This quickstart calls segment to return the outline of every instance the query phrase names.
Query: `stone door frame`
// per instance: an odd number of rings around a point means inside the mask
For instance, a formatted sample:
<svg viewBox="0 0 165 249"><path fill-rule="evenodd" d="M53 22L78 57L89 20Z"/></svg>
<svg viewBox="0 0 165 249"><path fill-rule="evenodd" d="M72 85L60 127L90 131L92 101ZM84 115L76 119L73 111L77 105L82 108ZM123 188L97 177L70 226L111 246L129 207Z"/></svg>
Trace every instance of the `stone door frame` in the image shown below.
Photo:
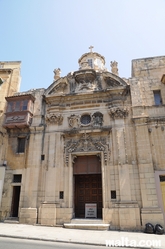
<svg viewBox="0 0 165 249"><path fill-rule="evenodd" d="M91 151L89 152L84 152L70 153L69 156L68 160L69 172L69 192L69 207L73 209L73 213L72 218L76 217L75 216L74 211L74 183L73 166L75 157L80 156L87 155L85 156L95 155L100 156L101 165L101 169L102 185L102 208L103 210L105 206L105 183L104 162L104 155L103 151ZM103 214L104 213L102 209L102 213ZM102 215L102 219L103 219L103 215Z"/></svg>

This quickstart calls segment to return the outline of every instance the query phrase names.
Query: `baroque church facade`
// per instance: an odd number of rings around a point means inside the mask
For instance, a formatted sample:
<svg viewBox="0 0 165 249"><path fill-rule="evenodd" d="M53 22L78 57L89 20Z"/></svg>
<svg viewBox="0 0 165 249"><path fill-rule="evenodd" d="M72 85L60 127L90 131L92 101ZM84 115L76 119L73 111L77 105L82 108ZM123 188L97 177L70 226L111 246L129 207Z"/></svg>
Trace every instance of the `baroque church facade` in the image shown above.
<svg viewBox="0 0 165 249"><path fill-rule="evenodd" d="M90 52L83 54L78 61L80 67L77 71L69 73L64 77L59 76L61 72L59 68L54 70L54 82L46 89L33 89L26 92L19 92L21 62L0 62L0 204L0 221L16 217L20 223L31 224L38 224L52 226L61 225L68 226L78 219L90 220L98 220L112 229L131 230L141 230L148 221L154 224L158 223L164 226L165 218L165 107L165 56L139 59L133 60L131 77L127 79L119 77L117 61L111 62L111 72L105 68L105 58L90 48Z"/></svg>

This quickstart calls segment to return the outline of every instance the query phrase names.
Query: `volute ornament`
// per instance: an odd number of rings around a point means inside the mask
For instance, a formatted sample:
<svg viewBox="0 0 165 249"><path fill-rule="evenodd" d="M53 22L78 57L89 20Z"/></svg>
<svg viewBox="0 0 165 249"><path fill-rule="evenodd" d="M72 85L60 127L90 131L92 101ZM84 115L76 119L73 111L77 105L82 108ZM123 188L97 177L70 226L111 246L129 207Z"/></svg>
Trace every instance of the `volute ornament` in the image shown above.
<svg viewBox="0 0 165 249"><path fill-rule="evenodd" d="M53 114L55 113L51 114L52 113L48 114L47 113L46 120L48 123L52 123L56 124L61 125L63 121L63 116L60 114Z"/></svg>
<svg viewBox="0 0 165 249"><path fill-rule="evenodd" d="M111 108L110 109L109 114L113 119L118 118L126 118L128 116L129 110L126 108L113 107Z"/></svg>

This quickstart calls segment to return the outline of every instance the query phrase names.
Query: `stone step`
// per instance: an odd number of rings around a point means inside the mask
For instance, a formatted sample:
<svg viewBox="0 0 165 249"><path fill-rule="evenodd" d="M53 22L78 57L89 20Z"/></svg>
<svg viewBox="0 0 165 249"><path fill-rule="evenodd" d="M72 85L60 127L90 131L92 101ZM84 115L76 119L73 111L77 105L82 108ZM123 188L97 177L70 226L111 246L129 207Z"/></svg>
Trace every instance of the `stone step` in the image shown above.
<svg viewBox="0 0 165 249"><path fill-rule="evenodd" d="M19 222L19 218L17 217L9 217L5 219L4 222L5 223L11 223L18 224Z"/></svg>
<svg viewBox="0 0 165 249"><path fill-rule="evenodd" d="M92 230L109 230L110 226L109 224L98 224L100 223L96 224L98 223L92 224L93 223L88 224L84 223L86 224L80 223L81 224L75 223L64 223L64 227L66 228L73 229L77 229Z"/></svg>
<svg viewBox="0 0 165 249"><path fill-rule="evenodd" d="M103 220L101 219L85 219L81 218L83 219L77 218L79 219L74 218L76 219L72 219L71 222L73 224L92 224L90 223L95 224L103 224Z"/></svg>

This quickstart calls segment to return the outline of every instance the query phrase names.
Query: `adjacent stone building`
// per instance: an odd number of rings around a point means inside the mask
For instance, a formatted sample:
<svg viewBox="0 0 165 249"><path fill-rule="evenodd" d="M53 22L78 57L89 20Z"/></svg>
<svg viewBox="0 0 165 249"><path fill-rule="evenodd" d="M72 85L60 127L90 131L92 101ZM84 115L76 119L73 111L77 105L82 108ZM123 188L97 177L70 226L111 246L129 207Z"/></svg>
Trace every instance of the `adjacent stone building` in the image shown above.
<svg viewBox="0 0 165 249"><path fill-rule="evenodd" d="M165 56L139 59L132 61L132 74L130 79L124 79L119 76L117 61L111 61L111 73L105 67L105 58L101 55L92 51L92 46L90 52L83 54L78 61L80 67L77 71L69 73L64 77L60 77L61 69L54 69L54 82L46 89L33 89L26 92L19 92L20 76L20 62L7 62L1 63L0 74L1 85L0 94L0 197L1 201L0 216L1 220L18 217L20 223L48 225L50 226L74 224L75 218L86 220L90 218L102 220L102 223L110 225L110 229L140 230L147 222L158 223L164 226L165 212L165 101Z"/></svg>

